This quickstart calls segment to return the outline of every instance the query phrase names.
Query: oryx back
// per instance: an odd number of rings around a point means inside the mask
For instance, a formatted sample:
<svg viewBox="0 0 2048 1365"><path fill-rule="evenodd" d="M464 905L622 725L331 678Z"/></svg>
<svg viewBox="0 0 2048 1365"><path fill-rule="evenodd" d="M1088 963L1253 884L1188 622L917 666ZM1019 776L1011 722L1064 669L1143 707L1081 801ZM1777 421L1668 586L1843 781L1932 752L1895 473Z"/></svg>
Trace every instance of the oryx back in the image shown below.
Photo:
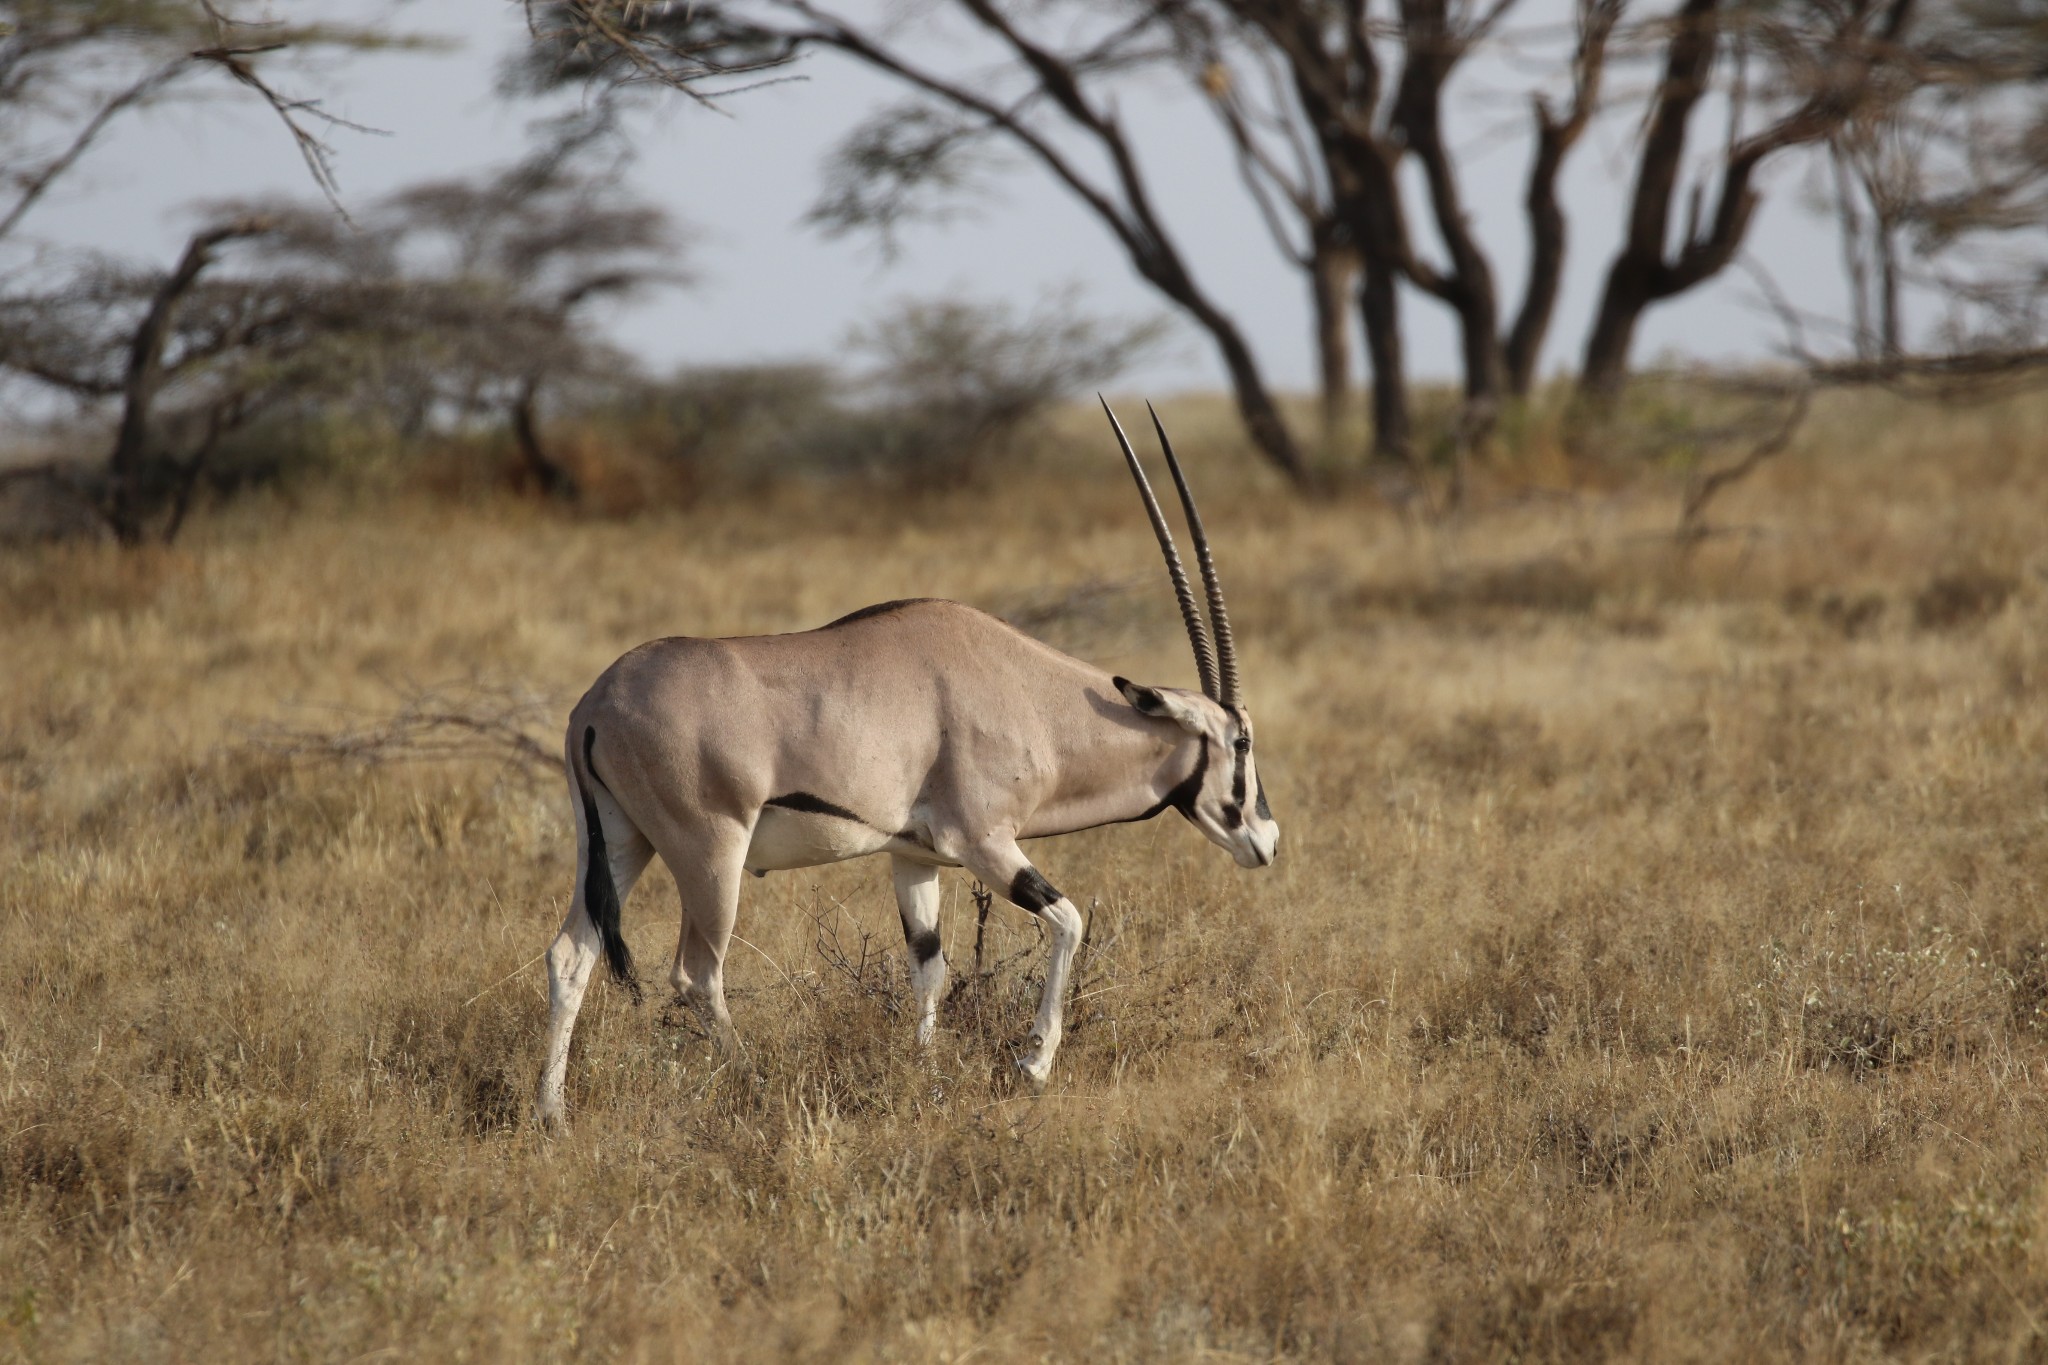
<svg viewBox="0 0 2048 1365"><path fill-rule="evenodd" d="M651 642L623 656L594 684L571 717L572 735L594 730L593 769L626 813L661 848L665 824L722 819L748 831L747 868L756 872L809 866L885 851L942 864L957 863L958 826L1001 822L1032 811L1048 797L1072 754L1075 712L1112 704L1115 694L1109 674L1046 646L983 612L949 601L922 599L871 607L812 632L727 639L670 638Z"/></svg>

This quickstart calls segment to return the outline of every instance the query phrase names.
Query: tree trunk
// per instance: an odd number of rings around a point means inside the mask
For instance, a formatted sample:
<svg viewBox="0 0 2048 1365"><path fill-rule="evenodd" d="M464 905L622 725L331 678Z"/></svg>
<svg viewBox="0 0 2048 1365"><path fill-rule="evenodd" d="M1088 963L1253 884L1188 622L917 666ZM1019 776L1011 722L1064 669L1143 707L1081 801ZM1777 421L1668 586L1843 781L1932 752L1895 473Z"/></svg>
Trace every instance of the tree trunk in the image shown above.
<svg viewBox="0 0 2048 1365"><path fill-rule="evenodd" d="M237 427L245 420L248 410L246 395L238 393L215 405L209 413L205 432L200 443L178 471L178 484L170 516L162 531L161 542L169 546L176 540L190 512L198 486L212 454L223 435Z"/></svg>
<svg viewBox="0 0 2048 1365"><path fill-rule="evenodd" d="M1256 450L1299 488L1310 482L1309 470L1284 418L1265 383L1253 353L1231 318L1220 310L1195 283L1176 252L1153 221L1150 241L1120 229L1138 273L1190 316L1210 336L1230 378L1239 412Z"/></svg>
<svg viewBox="0 0 2048 1365"><path fill-rule="evenodd" d="M1460 426L1476 439L1490 430L1505 382L1505 366L1498 331L1498 295L1490 263L1471 230L1452 160L1443 137L1441 117L1442 91L1462 51L1452 33L1446 0L1405 0L1400 7L1408 59L1396 98L1394 120L1404 143L1421 163L1433 217L1451 262L1448 275L1416 271L1417 282L1448 304L1459 318L1467 404Z"/></svg>
<svg viewBox="0 0 2048 1365"><path fill-rule="evenodd" d="M1319 225L1310 268L1312 300L1319 367L1322 439L1326 450L1334 452L1351 396L1351 356L1349 302L1359 268L1356 254L1336 238L1335 223L1327 221Z"/></svg>
<svg viewBox="0 0 2048 1365"><path fill-rule="evenodd" d="M1858 360L1878 359L1870 271L1871 261L1866 260L1860 199L1868 183L1853 162L1855 152L1841 140L1831 143L1829 161L1833 184L1834 206L1849 297L1852 331Z"/></svg>
<svg viewBox="0 0 2048 1365"><path fill-rule="evenodd" d="M1626 377L1634 332L1641 317L1656 297L1652 278L1655 263L1633 259L1625 253L1613 263L1588 340L1580 381L1581 392L1598 408L1612 407Z"/></svg>
<svg viewBox="0 0 2048 1365"><path fill-rule="evenodd" d="M571 502L578 500L582 492L575 478L548 454L540 438L537 417L537 400L540 381L530 376L522 384L510 409L511 429L525 469L534 479L545 496Z"/></svg>
<svg viewBox="0 0 2048 1365"><path fill-rule="evenodd" d="M1367 258L1359 299L1362 323L1371 367L1374 456L1408 463L1413 457L1412 421L1409 410L1397 291L1397 273L1390 265Z"/></svg>
<svg viewBox="0 0 2048 1365"><path fill-rule="evenodd" d="M1873 234L1877 257L1878 285L1880 291L1878 343L1883 360L1896 360L1903 355L1900 297L1900 271L1894 225L1881 210L1873 220Z"/></svg>
<svg viewBox="0 0 2048 1365"><path fill-rule="evenodd" d="M1537 147L1524 200L1529 226L1531 254L1528 280L1523 301L1506 344L1504 358L1508 393L1516 397L1526 397L1532 388L1560 286L1566 247L1567 224L1557 198L1556 181L1570 140L1565 136L1568 125L1556 123L1538 103Z"/></svg>
<svg viewBox="0 0 2048 1365"><path fill-rule="evenodd" d="M1583 134L1599 104L1609 40L1628 0L1580 0L1571 102L1560 118L1541 94L1531 100L1536 143L1524 199L1530 242L1530 266L1522 303L1503 350L1507 389L1512 396L1525 399L1533 387L1560 288L1568 242L1568 225L1559 200L1557 186L1564 160Z"/></svg>
<svg viewBox="0 0 2048 1365"><path fill-rule="evenodd" d="M163 382L162 356L179 304L212 260L215 249L228 240L256 235L270 229L267 219L246 218L202 231L191 238L177 265L161 284L131 340L123 387L123 412L107 467L108 484L102 512L118 543L131 547L141 543L147 511L151 409Z"/></svg>
<svg viewBox="0 0 2048 1365"><path fill-rule="evenodd" d="M1624 381L1634 333L1642 314L1659 295L1671 204L1683 158L1690 112L1705 91L1720 33L1712 19L1719 0L1685 0L1674 18L1663 72L1641 150L1625 242L1613 261L1587 345L1580 381L1581 392L1600 408L1611 407Z"/></svg>
<svg viewBox="0 0 2048 1365"><path fill-rule="evenodd" d="M1240 415L1257 450L1297 486L1309 483L1309 473L1284 419L1263 380L1255 360L1235 327L1219 317L1210 329L1229 374Z"/></svg>

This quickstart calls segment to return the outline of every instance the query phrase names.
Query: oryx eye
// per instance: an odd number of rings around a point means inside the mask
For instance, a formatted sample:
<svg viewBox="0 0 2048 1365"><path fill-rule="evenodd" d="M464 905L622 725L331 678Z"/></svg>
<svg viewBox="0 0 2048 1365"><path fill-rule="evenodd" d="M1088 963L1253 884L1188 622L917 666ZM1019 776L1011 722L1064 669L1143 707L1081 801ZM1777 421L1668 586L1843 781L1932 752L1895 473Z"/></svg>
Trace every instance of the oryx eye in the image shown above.
<svg viewBox="0 0 2048 1365"><path fill-rule="evenodd" d="M1246 736L1238 736L1234 742L1234 750L1239 753L1248 753L1252 746L1250 738Z"/></svg>

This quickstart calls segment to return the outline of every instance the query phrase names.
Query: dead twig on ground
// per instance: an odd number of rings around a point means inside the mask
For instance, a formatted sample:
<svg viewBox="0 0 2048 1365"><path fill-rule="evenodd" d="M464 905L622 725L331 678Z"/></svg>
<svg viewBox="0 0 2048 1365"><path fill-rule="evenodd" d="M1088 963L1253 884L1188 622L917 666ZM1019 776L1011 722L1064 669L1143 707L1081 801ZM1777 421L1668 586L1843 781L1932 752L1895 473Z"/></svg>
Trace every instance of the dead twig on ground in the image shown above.
<svg viewBox="0 0 2048 1365"><path fill-rule="evenodd" d="M1706 507L1725 489L1747 477L1767 461L1785 450L1803 423L1811 402L1812 385L1800 385L1790 390L1790 403L1775 423L1754 439L1745 453L1733 462L1713 469L1699 472L1690 480L1683 496L1676 538L1686 547L1695 546L1710 534L1705 519Z"/></svg>
<svg viewBox="0 0 2048 1365"><path fill-rule="evenodd" d="M296 762L339 763L368 766L429 761L496 759L533 777L551 776L560 772L561 753L539 737L559 718L560 707L552 700L520 684L475 678L444 684L386 683L397 699L396 709L385 711L349 706L294 703L300 712L327 712L342 723L324 726L272 722L250 730L249 745L255 749Z"/></svg>

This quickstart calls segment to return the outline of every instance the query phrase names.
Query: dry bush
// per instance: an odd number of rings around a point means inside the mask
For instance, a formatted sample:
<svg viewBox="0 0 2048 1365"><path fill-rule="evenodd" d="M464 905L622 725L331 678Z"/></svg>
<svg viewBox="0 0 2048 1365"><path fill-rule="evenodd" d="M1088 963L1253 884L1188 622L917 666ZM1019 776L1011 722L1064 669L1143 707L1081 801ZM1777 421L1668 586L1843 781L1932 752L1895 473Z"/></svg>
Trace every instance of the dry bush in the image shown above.
<svg viewBox="0 0 2048 1365"><path fill-rule="evenodd" d="M547 1142L525 1124L545 1007L540 961L573 877L572 817L560 787L491 751L393 764L446 711L526 725L517 694L487 688L395 699L386 679L517 679L553 716L623 647L658 634L800 629L872 600L928 592L990 605L1134 678L1186 683L1191 672L1149 536L1092 418L1044 477L921 500L797 487L623 521L568 521L508 498L233 506L172 553L34 546L0 560L0 1354L19 1358L961 1359L2038 1359L2046 1350L2048 939L2041 926L2045 470L2018 407L1937 422L1876 401L1827 409L1817 430L1715 506L1758 534L1670 547L1681 482L1533 501L1474 495L1457 525L1416 527L1357 497L1279 501L1198 401L1171 410L1228 576L1283 857L1248 875L1172 819L1053 840L1036 854L1091 912L1069 1038L1044 1096L1010 1080L1043 959L1033 922L998 902L980 928L969 881L952 879L941 929L954 978L929 1055L909 1046L901 943L886 875L868 863L749 881L730 970L743 1055L720 1060L687 1013L594 987L571 1060L571 1133ZM657 868L627 906L626 931L650 962L676 931L673 885ZM299 749L254 743L266 724L295 730Z"/></svg>

